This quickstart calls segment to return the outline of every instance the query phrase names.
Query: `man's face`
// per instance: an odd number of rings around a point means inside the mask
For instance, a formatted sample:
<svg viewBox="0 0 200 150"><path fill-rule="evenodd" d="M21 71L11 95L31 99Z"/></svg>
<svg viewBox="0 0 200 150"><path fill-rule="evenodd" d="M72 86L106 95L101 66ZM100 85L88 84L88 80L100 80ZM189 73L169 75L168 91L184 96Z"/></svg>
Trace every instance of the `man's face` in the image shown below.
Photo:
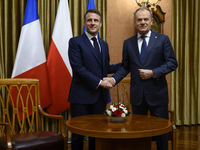
<svg viewBox="0 0 200 150"><path fill-rule="evenodd" d="M136 28L141 35L144 35L148 33L151 28L151 26L153 22L153 18L151 18L150 12L147 10L140 10L136 13L135 20L135 24Z"/></svg>
<svg viewBox="0 0 200 150"><path fill-rule="evenodd" d="M89 12L90 13L87 13L85 17L84 26L86 27L86 31L90 34L94 36L96 36L99 30L99 29L102 25L101 18L98 14Z"/></svg>

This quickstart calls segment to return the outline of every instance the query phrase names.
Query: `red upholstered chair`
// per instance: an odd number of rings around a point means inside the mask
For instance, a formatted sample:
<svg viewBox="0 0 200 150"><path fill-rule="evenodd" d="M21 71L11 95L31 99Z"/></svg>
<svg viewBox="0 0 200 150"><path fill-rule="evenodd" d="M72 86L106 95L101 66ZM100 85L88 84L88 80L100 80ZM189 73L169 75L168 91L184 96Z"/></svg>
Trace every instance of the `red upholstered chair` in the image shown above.
<svg viewBox="0 0 200 150"><path fill-rule="evenodd" d="M0 79L0 150L67 150L67 137L64 131L63 117L60 115L52 115L48 114L41 108L40 101L39 84L39 80L35 79ZM59 133L52 132L48 131L42 131L42 118L50 118L59 120L60 125L59 128L60 129Z"/></svg>

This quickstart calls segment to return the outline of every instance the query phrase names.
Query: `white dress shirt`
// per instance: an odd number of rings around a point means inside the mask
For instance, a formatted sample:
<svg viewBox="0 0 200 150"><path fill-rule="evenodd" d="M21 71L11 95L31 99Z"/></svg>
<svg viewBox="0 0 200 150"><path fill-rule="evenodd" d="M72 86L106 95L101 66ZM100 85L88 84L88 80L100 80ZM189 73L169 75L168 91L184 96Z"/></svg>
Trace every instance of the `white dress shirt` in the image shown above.
<svg viewBox="0 0 200 150"><path fill-rule="evenodd" d="M93 36L86 31L85 33L93 46L94 48L94 41L91 39L95 36ZM95 38L96 37L99 48L99 49L101 53L101 48L99 42L99 40L96 34Z"/></svg>
<svg viewBox="0 0 200 150"><path fill-rule="evenodd" d="M143 41L143 39L141 37L142 35L138 33L137 36L138 41L137 39L139 52L141 55L141 48ZM148 48L149 39L150 41L151 30L149 30L149 31L145 36L145 38L147 45Z"/></svg>

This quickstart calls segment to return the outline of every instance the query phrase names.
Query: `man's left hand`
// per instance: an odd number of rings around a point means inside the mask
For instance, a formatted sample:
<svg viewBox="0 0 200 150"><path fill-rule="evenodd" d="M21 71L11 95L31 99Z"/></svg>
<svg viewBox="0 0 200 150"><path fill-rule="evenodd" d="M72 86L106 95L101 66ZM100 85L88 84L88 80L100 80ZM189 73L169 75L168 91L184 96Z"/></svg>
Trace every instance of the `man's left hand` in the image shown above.
<svg viewBox="0 0 200 150"><path fill-rule="evenodd" d="M152 70L142 69L138 69L140 73L140 76L143 80L148 79L152 77L155 77L155 75L153 71Z"/></svg>

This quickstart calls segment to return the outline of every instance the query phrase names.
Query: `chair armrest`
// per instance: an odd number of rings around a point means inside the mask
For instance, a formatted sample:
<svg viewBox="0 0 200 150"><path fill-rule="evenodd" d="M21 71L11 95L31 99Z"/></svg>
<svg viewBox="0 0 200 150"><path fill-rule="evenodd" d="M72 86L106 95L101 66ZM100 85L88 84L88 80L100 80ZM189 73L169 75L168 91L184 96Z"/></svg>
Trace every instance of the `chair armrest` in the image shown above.
<svg viewBox="0 0 200 150"><path fill-rule="evenodd" d="M0 121L0 126L5 126L6 130L5 132L6 136L6 148L9 149L7 150L12 149L11 137L10 132L10 124L8 123L4 123ZM3 128L0 129L2 129L1 134L5 133L3 132Z"/></svg>
<svg viewBox="0 0 200 150"><path fill-rule="evenodd" d="M39 112L44 116L48 118L57 119L63 119L63 116L59 115L52 115L47 113L42 109L41 105L38 105Z"/></svg>
<svg viewBox="0 0 200 150"><path fill-rule="evenodd" d="M64 129L63 122L64 120L62 115L52 115L47 113L42 109L41 105L38 105L39 113L43 115L45 117L53 119L59 119L60 123L60 129L61 133L64 138L67 138L67 136Z"/></svg>

